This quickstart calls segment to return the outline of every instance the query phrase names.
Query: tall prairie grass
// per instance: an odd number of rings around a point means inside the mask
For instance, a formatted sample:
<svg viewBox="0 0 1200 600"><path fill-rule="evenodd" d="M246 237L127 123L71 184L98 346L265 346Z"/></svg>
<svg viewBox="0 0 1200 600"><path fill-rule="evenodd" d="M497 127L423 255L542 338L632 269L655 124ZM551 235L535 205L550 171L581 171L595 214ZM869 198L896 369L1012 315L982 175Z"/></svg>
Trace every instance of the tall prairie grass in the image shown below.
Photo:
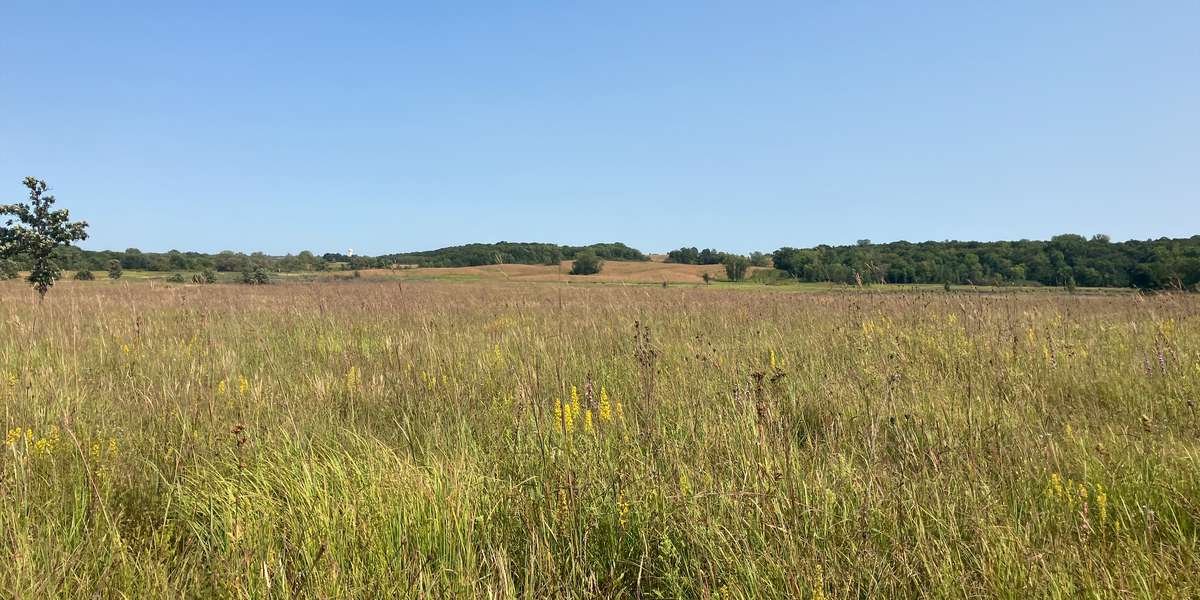
<svg viewBox="0 0 1200 600"><path fill-rule="evenodd" d="M0 285L0 393L6 437L0 469L0 594L17 598L202 597L260 598L445 597L544 598L1195 597L1200 594L1200 415L1200 297L832 293L789 294L686 288L375 282L363 281L260 287L61 284L41 307L17 283Z"/></svg>

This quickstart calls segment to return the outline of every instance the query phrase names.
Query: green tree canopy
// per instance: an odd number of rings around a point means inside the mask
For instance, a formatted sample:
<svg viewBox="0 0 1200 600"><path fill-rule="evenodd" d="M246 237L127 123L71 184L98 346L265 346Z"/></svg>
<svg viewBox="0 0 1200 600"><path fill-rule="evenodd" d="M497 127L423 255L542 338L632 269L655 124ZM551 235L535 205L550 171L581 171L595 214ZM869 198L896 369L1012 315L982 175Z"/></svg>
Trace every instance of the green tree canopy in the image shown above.
<svg viewBox="0 0 1200 600"><path fill-rule="evenodd" d="M21 254L29 258L31 268L28 280L42 299L61 275L61 269L51 256L56 249L87 238L87 222L72 222L66 209L53 210L56 198L46 193L48 189L47 182L27 176L22 183L29 191L29 202L0 205L0 215L11 215L0 229L0 258L10 259Z"/></svg>

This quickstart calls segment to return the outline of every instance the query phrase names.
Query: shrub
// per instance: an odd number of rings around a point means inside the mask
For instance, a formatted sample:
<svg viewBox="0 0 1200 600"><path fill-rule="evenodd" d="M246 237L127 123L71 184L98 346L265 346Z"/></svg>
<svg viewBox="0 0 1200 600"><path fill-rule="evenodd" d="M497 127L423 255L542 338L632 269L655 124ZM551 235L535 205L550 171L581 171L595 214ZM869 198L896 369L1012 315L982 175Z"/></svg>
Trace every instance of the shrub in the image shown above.
<svg viewBox="0 0 1200 600"><path fill-rule="evenodd" d="M217 281L216 275L212 270L206 269L201 272L194 275L192 278L193 283L202 284L211 284Z"/></svg>
<svg viewBox="0 0 1200 600"><path fill-rule="evenodd" d="M750 263L749 259L743 256L733 255L725 256L723 263L727 276L730 281L741 281L745 279Z"/></svg>
<svg viewBox="0 0 1200 600"><path fill-rule="evenodd" d="M178 273L174 273L168 277L167 280L170 283L185 283L185 280L182 274Z"/></svg>
<svg viewBox="0 0 1200 600"><path fill-rule="evenodd" d="M0 280L8 280L17 278L19 274L19 265L14 261L10 259L0 259Z"/></svg>
<svg viewBox="0 0 1200 600"><path fill-rule="evenodd" d="M118 260L114 259L109 261L108 266L108 278L115 280L122 278L123 273L122 263Z"/></svg>
<svg viewBox="0 0 1200 600"><path fill-rule="evenodd" d="M593 251L583 251L576 255L570 274L575 275L590 275L600 273L603 267L603 262Z"/></svg>
<svg viewBox="0 0 1200 600"><path fill-rule="evenodd" d="M95 278L94 274L89 270L84 269L79 271L74 274L74 279L80 281L93 281Z"/></svg>
<svg viewBox="0 0 1200 600"><path fill-rule="evenodd" d="M262 267L256 267L252 270L242 271L242 283L250 285L262 285L270 283L270 277L266 270Z"/></svg>

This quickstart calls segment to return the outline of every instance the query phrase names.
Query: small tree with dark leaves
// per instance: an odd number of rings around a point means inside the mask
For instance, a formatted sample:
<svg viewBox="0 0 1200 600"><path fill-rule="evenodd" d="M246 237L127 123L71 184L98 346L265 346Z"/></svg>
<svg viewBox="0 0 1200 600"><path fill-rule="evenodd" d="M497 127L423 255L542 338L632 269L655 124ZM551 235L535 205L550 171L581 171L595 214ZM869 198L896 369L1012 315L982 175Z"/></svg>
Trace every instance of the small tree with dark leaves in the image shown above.
<svg viewBox="0 0 1200 600"><path fill-rule="evenodd" d="M575 275L591 275L600 273L603 266L603 261L593 252L589 250L581 252L576 255L571 269L570 274Z"/></svg>
<svg viewBox="0 0 1200 600"><path fill-rule="evenodd" d="M108 277L113 280L117 280L121 278L123 274L123 268L121 262L115 259L111 259L108 264Z"/></svg>
<svg viewBox="0 0 1200 600"><path fill-rule="evenodd" d="M31 262L31 271L28 280L38 293L40 301L61 275L59 267L50 257L55 249L87 238L87 222L73 222L69 221L69 211L65 209L53 210L55 198L47 193L47 182L27 176L22 183L29 189L29 202L0 205L0 215L11 216L0 228L0 258L9 258L19 255L26 255Z"/></svg>
<svg viewBox="0 0 1200 600"><path fill-rule="evenodd" d="M744 280L750 265L750 260L743 256L729 255L722 261L724 266L728 279L735 282Z"/></svg>
<svg viewBox="0 0 1200 600"><path fill-rule="evenodd" d="M251 270L248 269L242 272L241 280L243 284L254 285L264 285L270 283L270 275L263 267L259 266ZM359 276L356 270L355 276Z"/></svg>

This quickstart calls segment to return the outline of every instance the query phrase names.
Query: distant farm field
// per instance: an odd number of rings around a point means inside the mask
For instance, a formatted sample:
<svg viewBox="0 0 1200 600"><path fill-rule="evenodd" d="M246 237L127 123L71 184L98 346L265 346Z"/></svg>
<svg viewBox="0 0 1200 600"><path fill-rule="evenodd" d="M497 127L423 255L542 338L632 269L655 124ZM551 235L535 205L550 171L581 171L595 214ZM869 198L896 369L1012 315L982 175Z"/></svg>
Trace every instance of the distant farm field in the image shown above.
<svg viewBox="0 0 1200 600"><path fill-rule="evenodd" d="M947 293L940 288L882 294L752 285L575 285L576 281L699 283L704 267L611 262L600 276L564 279L556 267L500 265L467 269L321 274L322 281L257 286L172 284L134 281L61 282L41 306L21 281L0 282L0 392L6 436L0 468L0 591L15 598L299 597L696 598L1092 597L1183 598L1200 596L1200 296L1179 294Z"/></svg>

